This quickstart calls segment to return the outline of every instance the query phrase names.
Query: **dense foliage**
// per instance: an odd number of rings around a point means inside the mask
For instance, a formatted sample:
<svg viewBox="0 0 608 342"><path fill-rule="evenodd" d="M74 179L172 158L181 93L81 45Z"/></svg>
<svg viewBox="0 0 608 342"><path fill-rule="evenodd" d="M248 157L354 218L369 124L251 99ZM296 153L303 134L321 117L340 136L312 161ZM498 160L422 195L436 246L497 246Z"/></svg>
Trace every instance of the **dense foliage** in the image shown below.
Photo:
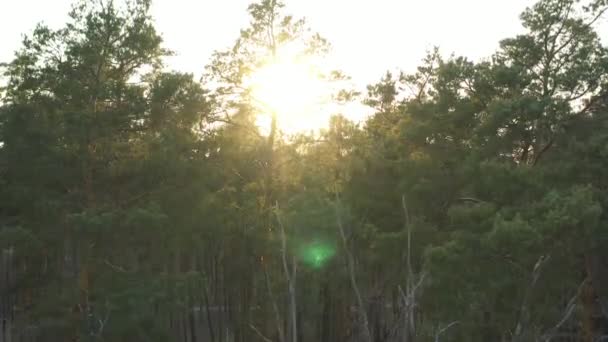
<svg viewBox="0 0 608 342"><path fill-rule="evenodd" d="M385 75L358 100L375 110L365 123L356 124L337 114L318 135L284 136L273 117L270 134L262 133L255 121L262 109L243 84L245 76L285 44L302 41L303 53L323 55L330 44L307 28L306 22L283 14L283 5L276 0L263 0L250 6L251 22L231 48L215 53L201 82L189 74L166 71L161 61L168 54L149 14L150 0L101 1L81 0L75 4L65 27L56 31L40 24L25 40L12 61L2 66L6 83L0 105L0 341L202 341L221 342L374 341L601 341L608 337L608 50L593 27L608 7L607 1L541 0L521 15L525 33L502 41L497 52L481 62L431 51L414 74ZM327 79L344 77L336 72Z"/></svg>

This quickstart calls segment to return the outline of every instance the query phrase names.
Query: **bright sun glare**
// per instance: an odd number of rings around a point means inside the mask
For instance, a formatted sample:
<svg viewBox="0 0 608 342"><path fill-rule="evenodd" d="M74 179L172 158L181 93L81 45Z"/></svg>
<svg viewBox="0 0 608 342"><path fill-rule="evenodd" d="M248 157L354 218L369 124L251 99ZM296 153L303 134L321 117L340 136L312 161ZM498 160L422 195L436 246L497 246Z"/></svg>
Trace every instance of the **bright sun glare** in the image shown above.
<svg viewBox="0 0 608 342"><path fill-rule="evenodd" d="M251 74L248 78L251 95L260 108L257 123L264 134L269 132L272 113L276 113L278 129L288 134L314 131L327 125L328 115L323 109L324 99L328 94L329 90L326 83L320 78L317 70L310 60L280 55L271 62L264 65Z"/></svg>

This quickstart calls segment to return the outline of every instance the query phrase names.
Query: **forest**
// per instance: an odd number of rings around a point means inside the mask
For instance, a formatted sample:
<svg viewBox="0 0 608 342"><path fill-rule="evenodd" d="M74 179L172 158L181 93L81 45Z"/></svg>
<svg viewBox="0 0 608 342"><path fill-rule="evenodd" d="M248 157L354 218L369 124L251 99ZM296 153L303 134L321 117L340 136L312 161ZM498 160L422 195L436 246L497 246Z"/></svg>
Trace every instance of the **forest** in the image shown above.
<svg viewBox="0 0 608 342"><path fill-rule="evenodd" d="M327 85L326 103L356 103L372 111L361 123L338 111L317 131L289 131L282 126L286 113L310 92L301 80L279 67L258 87L250 76L275 64L288 51L289 58L322 60L332 45L279 0L260 0L248 6L249 22L229 46L201 63L202 78L168 69L163 60L176 52L167 49L150 13L150 0L76 0L66 25L55 30L41 23L26 34L12 61L1 64L0 113L0 342L129 341L228 342L596 342L608 340L608 148L608 49L596 28L608 9L608 0L541 0L521 13L522 34L501 40L495 53L477 61L431 49L414 72L388 72L362 90L348 86L348 75L338 70L315 69L316 80ZM276 87L282 73L289 86Z"/></svg>

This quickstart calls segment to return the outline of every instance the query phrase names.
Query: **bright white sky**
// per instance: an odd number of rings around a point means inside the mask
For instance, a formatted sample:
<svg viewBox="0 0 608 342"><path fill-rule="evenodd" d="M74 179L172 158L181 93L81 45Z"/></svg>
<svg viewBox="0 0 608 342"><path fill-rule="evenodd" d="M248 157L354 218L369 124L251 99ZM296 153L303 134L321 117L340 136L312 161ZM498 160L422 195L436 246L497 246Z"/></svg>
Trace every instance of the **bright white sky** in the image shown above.
<svg viewBox="0 0 608 342"><path fill-rule="evenodd" d="M306 17L313 30L320 33L333 44L333 58L339 62L339 67L352 77L358 87L363 90L364 86L379 79L386 70L401 69L407 71L413 71L427 51L435 45L439 46L444 54L454 53L476 59L488 56L497 49L499 40L521 32L519 14L536 0L285 0L287 5L286 12L298 17ZM153 0L153 15L167 47L179 53L168 61L170 68L194 73L198 78L209 59L211 52L231 45L248 21L247 6L253 0ZM14 50L20 46L21 34L30 32L37 22L43 21L52 27L59 27L65 22L72 0L1 0L0 23L0 62L10 60ZM603 19L601 33L608 38L608 19Z"/></svg>
<svg viewBox="0 0 608 342"><path fill-rule="evenodd" d="M415 68L427 49L438 44L444 53L454 53L475 58L487 56L495 50L500 39L516 34L521 30L518 15L525 7L533 4L532 0L286 0L288 12L298 17L305 16L313 30L318 31L333 44L335 57L340 63L342 69L352 76L357 83L363 86L378 79L386 70L398 68L409 70ZM251 0L155 0L153 10L159 29L165 40L165 45L180 54L170 60L170 68L200 74L212 51L223 48L231 44L248 21L246 9ZM11 60L13 51L19 47L22 33L29 33L37 22L43 21L55 28L62 25L70 8L71 0L2 0L2 10L0 14L0 61Z"/></svg>

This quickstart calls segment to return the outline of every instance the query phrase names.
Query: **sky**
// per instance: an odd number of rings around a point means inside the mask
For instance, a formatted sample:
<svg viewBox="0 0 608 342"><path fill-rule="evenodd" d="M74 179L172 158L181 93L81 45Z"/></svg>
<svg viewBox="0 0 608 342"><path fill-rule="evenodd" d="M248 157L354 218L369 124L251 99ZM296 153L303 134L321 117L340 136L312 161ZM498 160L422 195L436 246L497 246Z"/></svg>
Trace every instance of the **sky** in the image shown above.
<svg viewBox="0 0 608 342"><path fill-rule="evenodd" d="M532 0L314 0L286 0L286 11L298 17L306 17L311 27L330 41L333 46L333 57L340 62L340 67L358 83L363 86L376 80L388 69L413 70L424 56L426 50L438 45L445 54L454 53L476 59L490 55L495 50L500 39L511 36L521 31L518 15L527 6L534 4ZM212 51L229 46L248 21L246 9L251 0L154 0L152 12L167 47L176 51L178 55L169 60L170 68L200 75ZM30 32L38 22L44 22L53 27L59 27L65 22L72 0L2 0L3 6L0 16L0 61L10 60L14 50L20 46L22 34Z"/></svg>
<svg viewBox="0 0 608 342"><path fill-rule="evenodd" d="M340 69L350 76L359 90L364 90L366 85L377 81L388 70L414 71L424 56L433 46L439 46L444 55L453 53L476 60L489 56L496 50L501 39L513 36L523 31L518 15L527 7L534 4L534 0L285 0L287 13L306 18L311 28L326 38L332 45L332 60L338 61ZM231 45L248 22L247 6L253 0L153 0L152 14L163 37L165 46L178 54L167 61L170 69L191 72L197 77L201 75L214 50L223 49ZM14 50L19 48L23 34L31 32L37 22L43 22L58 29L66 21L72 0L0 0L2 4L0 15L0 62L11 60ZM608 40L608 19L604 18L600 25L600 33Z"/></svg>

